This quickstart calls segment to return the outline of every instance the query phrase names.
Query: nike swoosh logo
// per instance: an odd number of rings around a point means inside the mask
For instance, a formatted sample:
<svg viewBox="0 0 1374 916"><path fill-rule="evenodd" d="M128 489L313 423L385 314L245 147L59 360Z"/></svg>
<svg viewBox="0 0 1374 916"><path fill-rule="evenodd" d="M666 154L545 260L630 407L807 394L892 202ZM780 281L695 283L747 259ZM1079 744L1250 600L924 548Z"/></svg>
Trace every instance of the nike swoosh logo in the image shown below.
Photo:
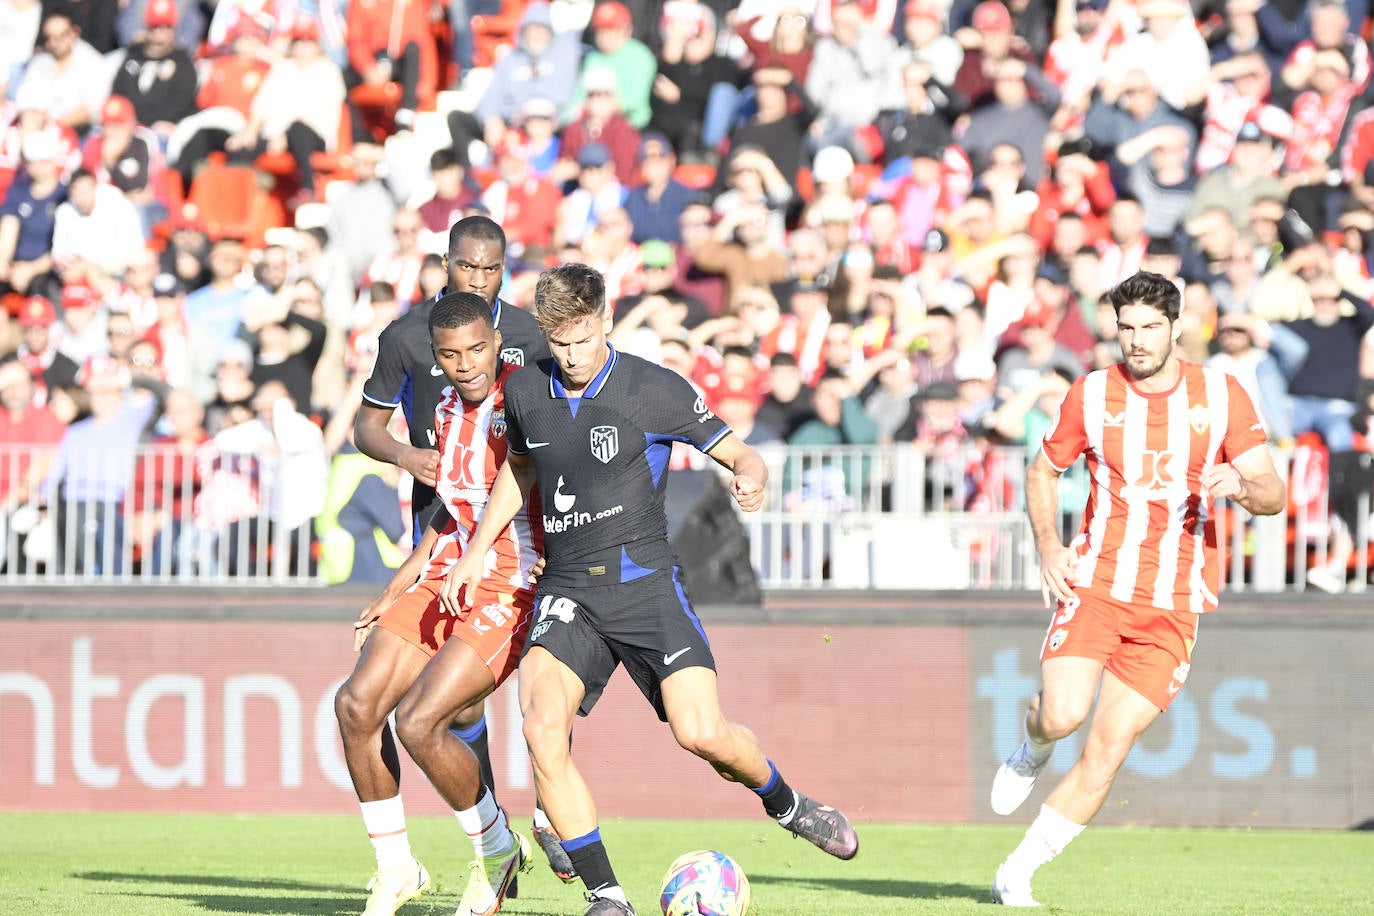
<svg viewBox="0 0 1374 916"><path fill-rule="evenodd" d="M664 665L672 665L675 661L678 658L693 648L689 646L670 655L665 653L663 660Z"/></svg>
<svg viewBox="0 0 1374 916"><path fill-rule="evenodd" d="M437 377L443 375L443 370L435 364L430 371L432 376Z"/></svg>
<svg viewBox="0 0 1374 916"><path fill-rule="evenodd" d="M549 442L536 442L526 439L526 446L527 450L532 450L546 446L550 444Z"/></svg>

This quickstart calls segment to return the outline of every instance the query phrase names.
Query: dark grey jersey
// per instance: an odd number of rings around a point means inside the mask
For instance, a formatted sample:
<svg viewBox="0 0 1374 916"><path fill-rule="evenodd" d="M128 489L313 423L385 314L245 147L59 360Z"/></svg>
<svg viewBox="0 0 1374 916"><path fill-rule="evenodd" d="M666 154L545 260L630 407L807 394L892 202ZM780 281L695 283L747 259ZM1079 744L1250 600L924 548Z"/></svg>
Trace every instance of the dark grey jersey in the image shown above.
<svg viewBox="0 0 1374 916"><path fill-rule="evenodd" d="M377 355L373 370L363 389L364 403L383 408L401 407L407 421L411 445L420 448L435 448L435 410L448 381L434 360L428 326L432 306L445 294L442 290L436 297L418 304L387 326L380 335ZM493 317L502 337L501 360L523 366L550 356L547 341L533 315L498 299L493 309ZM434 500L434 490L416 481L412 490L412 508L417 518L428 518L427 512ZM417 524L415 534L416 543L424 532Z"/></svg>
<svg viewBox="0 0 1374 916"><path fill-rule="evenodd" d="M551 358L511 377L505 392L510 452L530 456L542 502L546 560L550 572L577 565L588 557L600 557L628 545L663 546L664 550L635 553L644 557L668 556L664 492L672 442L685 442L706 453L730 431L689 384L675 373L637 357L619 353L607 344L611 354L605 366L580 397L567 397Z"/></svg>

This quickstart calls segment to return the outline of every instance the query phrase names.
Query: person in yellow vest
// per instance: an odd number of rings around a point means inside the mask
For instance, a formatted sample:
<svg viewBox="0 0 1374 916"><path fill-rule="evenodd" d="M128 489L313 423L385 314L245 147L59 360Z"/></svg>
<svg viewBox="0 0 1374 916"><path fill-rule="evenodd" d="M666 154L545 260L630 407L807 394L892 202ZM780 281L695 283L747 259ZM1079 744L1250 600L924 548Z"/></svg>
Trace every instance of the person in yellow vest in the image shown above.
<svg viewBox="0 0 1374 916"><path fill-rule="evenodd" d="M406 532L397 495L398 469L362 455L349 440L332 459L324 507L315 520L316 533L320 545L319 574L327 584L375 584L388 582L407 554L396 543Z"/></svg>

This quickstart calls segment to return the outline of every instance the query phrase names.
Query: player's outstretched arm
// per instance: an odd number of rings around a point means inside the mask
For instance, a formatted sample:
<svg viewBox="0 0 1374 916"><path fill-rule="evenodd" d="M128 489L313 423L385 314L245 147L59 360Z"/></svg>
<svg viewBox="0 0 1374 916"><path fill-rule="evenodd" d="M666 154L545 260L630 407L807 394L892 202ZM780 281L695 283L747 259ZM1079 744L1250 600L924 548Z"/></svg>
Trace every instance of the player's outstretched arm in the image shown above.
<svg viewBox="0 0 1374 916"><path fill-rule="evenodd" d="M377 620L400 596L403 592L417 581L439 535L450 519L447 509L440 504L420 541L401 565L379 595L364 607L355 622L354 649L359 652Z"/></svg>
<svg viewBox="0 0 1374 916"><path fill-rule="evenodd" d="M756 450L746 445L734 433L728 433L710 449L709 456L734 473L729 486L731 494L744 511L756 511L761 507L764 499L768 475L766 464Z"/></svg>
<svg viewBox="0 0 1374 916"><path fill-rule="evenodd" d="M434 487L437 480L439 457L437 450L417 448L396 438L388 428L394 409L381 407L365 402L359 410L354 427L355 444L362 453L376 460L397 466L408 472L424 485Z"/></svg>
<svg viewBox="0 0 1374 916"><path fill-rule="evenodd" d="M1214 465L1203 473L1201 480L1203 498L1209 500L1228 497L1254 515L1274 515L1283 510L1286 500L1285 487L1273 463L1271 454L1267 445L1259 445L1234 458L1231 462Z"/></svg>
<svg viewBox="0 0 1374 916"><path fill-rule="evenodd" d="M1061 472L1050 463L1042 450L1036 456L1026 473L1026 490L1027 510L1041 565L1042 596L1046 607L1050 606L1052 597L1058 600L1068 602L1075 600L1075 594L1069 580L1074 568L1074 553L1063 545L1058 526L1057 487Z"/></svg>
<svg viewBox="0 0 1374 916"><path fill-rule="evenodd" d="M464 610L470 607L478 585L486 572L486 555L502 532L524 504L534 483L534 470L527 456L508 453L506 461L498 473L486 505L460 559L447 576L439 594L440 607L446 614L461 617Z"/></svg>

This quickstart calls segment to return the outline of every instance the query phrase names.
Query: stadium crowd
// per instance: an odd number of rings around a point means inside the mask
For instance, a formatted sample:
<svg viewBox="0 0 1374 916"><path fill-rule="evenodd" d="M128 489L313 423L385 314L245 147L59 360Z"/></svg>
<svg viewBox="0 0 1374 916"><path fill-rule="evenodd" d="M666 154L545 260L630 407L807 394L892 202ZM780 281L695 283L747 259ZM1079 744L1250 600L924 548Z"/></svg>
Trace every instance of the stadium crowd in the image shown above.
<svg viewBox="0 0 1374 916"><path fill-rule="evenodd" d="M1374 426L1374 103L1367 2L1224 0L747 0L740 4L686 0L120 0L0 0L0 352L1 446L25 445L0 464L0 493L12 531L33 526L27 510L59 500L83 522L134 499L136 545L166 537L195 556L197 537L171 527L193 498L198 530L214 530L264 515L272 479L271 525L377 541L372 563L343 562L335 578L384 578L403 533L394 470L358 467L349 432L382 327L445 286L447 230L461 215L488 213L508 234L503 299L527 309L541 269L580 260L606 274L615 345L679 371L750 446L909 443L952 463L976 447L1039 442L1072 378L1121 359L1105 291L1142 268L1178 278L1184 299L1182 346L1188 357L1237 374L1260 407L1274 445L1305 448L1331 485L1334 532L1347 543L1310 582L1341 589ZM142 479L188 481L167 506ZM271 474L235 471L240 454L271 466ZM156 460L133 458L140 442L164 445ZM962 502L974 509L982 488L970 484Z"/></svg>

